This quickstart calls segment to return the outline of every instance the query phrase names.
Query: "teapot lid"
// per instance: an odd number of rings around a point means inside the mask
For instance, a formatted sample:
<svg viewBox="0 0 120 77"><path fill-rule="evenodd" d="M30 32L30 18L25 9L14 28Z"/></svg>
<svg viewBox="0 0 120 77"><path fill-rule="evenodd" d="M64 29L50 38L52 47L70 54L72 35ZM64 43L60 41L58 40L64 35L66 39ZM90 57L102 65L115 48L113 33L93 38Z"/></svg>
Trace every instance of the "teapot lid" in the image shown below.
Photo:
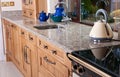
<svg viewBox="0 0 120 77"><path fill-rule="evenodd" d="M39 14L45 14L45 12L43 11Z"/></svg>

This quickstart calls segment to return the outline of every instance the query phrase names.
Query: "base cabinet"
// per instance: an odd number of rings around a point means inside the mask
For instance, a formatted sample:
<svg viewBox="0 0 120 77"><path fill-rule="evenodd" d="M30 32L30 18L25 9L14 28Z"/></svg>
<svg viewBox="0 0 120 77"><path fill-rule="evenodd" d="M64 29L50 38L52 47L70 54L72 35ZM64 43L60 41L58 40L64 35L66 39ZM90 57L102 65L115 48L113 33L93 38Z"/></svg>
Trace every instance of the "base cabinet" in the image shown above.
<svg viewBox="0 0 120 77"><path fill-rule="evenodd" d="M6 56L8 61L12 61L22 73L24 76L25 77L71 77L71 63L66 57L66 53L54 46L50 43L43 39L41 41L41 38L36 36L36 35L32 33L27 31L27 30L21 28L15 24L10 22L10 21L3 19L3 27L5 43L6 52Z"/></svg>
<svg viewBox="0 0 120 77"><path fill-rule="evenodd" d="M65 64L63 64L52 56L51 54L47 53L45 53L47 52L43 49L38 48L38 58L39 66L38 64L39 70L39 77L69 77L69 71L68 67L65 66ZM41 76L45 73L46 72L45 76Z"/></svg>

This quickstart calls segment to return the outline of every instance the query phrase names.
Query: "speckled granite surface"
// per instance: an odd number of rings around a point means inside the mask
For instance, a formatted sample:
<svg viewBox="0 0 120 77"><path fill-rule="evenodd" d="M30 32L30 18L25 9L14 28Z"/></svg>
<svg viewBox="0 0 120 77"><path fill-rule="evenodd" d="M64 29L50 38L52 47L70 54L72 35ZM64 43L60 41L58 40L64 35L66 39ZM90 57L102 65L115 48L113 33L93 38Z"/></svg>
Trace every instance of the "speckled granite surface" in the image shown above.
<svg viewBox="0 0 120 77"><path fill-rule="evenodd" d="M85 25L77 23L71 22L67 23L69 24L61 23L45 22L39 22L39 20L35 20L24 17L21 15L21 11L12 11L10 12L3 12L2 17L16 24L22 28L23 28L46 40L52 43L62 49L66 52L68 52L68 53L73 51L80 50L84 50L92 48L104 47L107 46L116 45L120 45L120 42L118 41L114 41L102 43L95 43L91 41L90 42L89 33L92 27ZM52 29L39 30L34 28L33 26L38 26L45 25L47 24L51 25L53 24L57 24L59 26L63 26L62 28ZM118 38L117 33L114 33L114 38L116 39Z"/></svg>

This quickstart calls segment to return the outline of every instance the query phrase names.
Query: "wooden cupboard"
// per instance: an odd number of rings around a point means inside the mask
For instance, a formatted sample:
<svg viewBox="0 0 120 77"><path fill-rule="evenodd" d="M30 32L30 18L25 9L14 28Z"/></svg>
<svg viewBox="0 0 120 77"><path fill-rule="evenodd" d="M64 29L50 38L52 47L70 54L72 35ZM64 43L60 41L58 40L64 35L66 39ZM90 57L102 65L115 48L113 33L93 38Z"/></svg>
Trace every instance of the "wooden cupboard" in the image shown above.
<svg viewBox="0 0 120 77"><path fill-rule="evenodd" d="M23 11L22 11L24 16L25 16L36 19L38 18L40 12L43 11L47 12L47 0L22 0L22 7Z"/></svg>
<svg viewBox="0 0 120 77"><path fill-rule="evenodd" d="M6 48L5 49L7 57L8 62L10 59L9 57L11 57L12 60L13 54L12 49L11 45L12 47L11 42L12 44L11 35L12 37L11 33L12 35L11 31L10 27L11 28L8 21L3 20L2 23L3 21L3 27L4 35L6 36L4 36Z"/></svg>
<svg viewBox="0 0 120 77"><path fill-rule="evenodd" d="M46 42L45 40L41 39L38 37L37 39L38 53L38 60L39 64L38 62L39 66L38 64L39 70L39 77L42 77L45 72L46 72L46 73L45 77L70 77L71 75L71 69L70 71L71 67L71 64L66 57L66 53L62 51L61 50L50 43Z"/></svg>
<svg viewBox="0 0 120 77"><path fill-rule="evenodd" d="M49 42L41 38L36 36L36 35L32 33L27 31L27 30L20 27L18 25L11 22L7 20L4 19L2 20L3 24L3 28L5 43L6 52L6 56L8 61L12 61L22 73L23 73L24 77L70 77L72 76L71 71L71 63L67 57L65 52L59 48L53 45Z"/></svg>
<svg viewBox="0 0 120 77"><path fill-rule="evenodd" d="M21 29L21 47L22 51L23 63L23 70L22 70L24 74L25 77L38 77L37 74L38 76L37 72L38 74L37 69L37 50L35 44L37 43L35 42L36 36L31 33L28 32L23 29Z"/></svg>

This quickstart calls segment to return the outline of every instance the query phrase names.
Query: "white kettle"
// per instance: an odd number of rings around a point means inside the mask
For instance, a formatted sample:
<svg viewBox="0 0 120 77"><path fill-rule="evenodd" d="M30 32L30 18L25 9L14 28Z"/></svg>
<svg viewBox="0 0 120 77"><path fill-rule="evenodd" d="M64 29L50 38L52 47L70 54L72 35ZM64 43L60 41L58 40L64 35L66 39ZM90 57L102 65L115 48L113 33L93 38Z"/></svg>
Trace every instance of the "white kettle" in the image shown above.
<svg viewBox="0 0 120 77"><path fill-rule="evenodd" d="M94 41L108 41L112 40L113 36L113 32L110 26L107 22L107 13L104 9L100 9L96 12L96 16L97 18L98 14L103 13L103 14L105 18L105 20L102 19L96 22L94 22L94 25L92 29L91 30L90 35L89 33L90 38Z"/></svg>

